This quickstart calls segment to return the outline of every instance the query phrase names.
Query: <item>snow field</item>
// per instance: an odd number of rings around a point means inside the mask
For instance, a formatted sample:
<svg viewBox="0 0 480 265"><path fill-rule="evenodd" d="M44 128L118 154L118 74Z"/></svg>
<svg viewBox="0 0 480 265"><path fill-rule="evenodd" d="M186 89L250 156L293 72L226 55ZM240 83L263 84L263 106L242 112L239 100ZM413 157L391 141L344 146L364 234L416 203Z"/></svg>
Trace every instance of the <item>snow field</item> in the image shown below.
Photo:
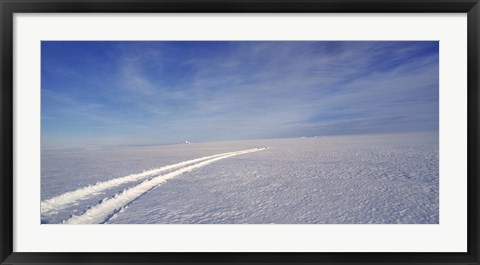
<svg viewBox="0 0 480 265"><path fill-rule="evenodd" d="M59 195L41 202L41 214L44 215L54 214L72 204L80 200L83 200L95 195L107 189L127 183L137 181L153 175L173 169L179 168L209 159L227 155L236 153L234 151L229 153L219 154L186 161L171 165L169 165L135 174L130 174L130 175L101 182L69 192Z"/></svg>
<svg viewBox="0 0 480 265"><path fill-rule="evenodd" d="M155 169L185 161L229 153L235 150L246 150L261 146L270 146L266 150L228 158L183 172L183 169L221 156L210 158L106 189L85 199L77 200L55 214L42 216L42 223L97 223L120 224L348 224L414 224L426 223L435 224L439 222L439 211L438 190L439 186L438 133L418 133L413 134L349 136L238 141L155 147L125 147L121 152L105 150L50 154L42 158L42 194L44 201L81 188L89 183L103 182L147 169ZM71 161L81 162L79 167L62 167ZM171 176L166 184L162 178L167 175ZM108 172L114 173L108 178Z"/></svg>
<svg viewBox="0 0 480 265"><path fill-rule="evenodd" d="M203 167L217 161L234 156L265 150L267 148L257 148L247 150L214 155L186 161L137 174L134 174L89 186L75 191L69 192L63 194L42 202L42 215L62 209L78 200L94 195L99 191L130 182L165 171L177 168L181 168L168 174L158 176L117 194L112 198L106 198L98 205L89 209L83 214L79 216L73 216L64 222L68 224L101 223L108 221L108 217L127 205L129 203L156 186L170 179L197 168Z"/></svg>

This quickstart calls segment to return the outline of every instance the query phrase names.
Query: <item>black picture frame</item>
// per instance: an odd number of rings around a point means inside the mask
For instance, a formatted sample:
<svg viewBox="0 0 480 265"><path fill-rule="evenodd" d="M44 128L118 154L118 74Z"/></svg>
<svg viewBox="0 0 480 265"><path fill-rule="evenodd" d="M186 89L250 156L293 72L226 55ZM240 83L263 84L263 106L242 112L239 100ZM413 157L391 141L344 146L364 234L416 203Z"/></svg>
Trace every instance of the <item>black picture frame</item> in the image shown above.
<svg viewBox="0 0 480 265"><path fill-rule="evenodd" d="M129 0L0 0L1 23L1 69L0 73L1 87L1 124L2 128L0 140L1 153L0 202L0 258L1 264L278 264L394 264L479 264L479 203L480 199L479 172L479 144L478 140L479 86L479 19L480 5L478 0L297 0L144 0L139 1ZM354 13L358 12L377 13L467 13L468 19L468 188L468 225L468 251L464 253L282 253L23 253L13 252L13 166L14 158L13 141L15 136L13 130L13 14L18 13L78 13L88 13L130 13L154 12L165 13L178 12L199 13L203 12L216 13L270 13L274 12L287 13Z"/></svg>

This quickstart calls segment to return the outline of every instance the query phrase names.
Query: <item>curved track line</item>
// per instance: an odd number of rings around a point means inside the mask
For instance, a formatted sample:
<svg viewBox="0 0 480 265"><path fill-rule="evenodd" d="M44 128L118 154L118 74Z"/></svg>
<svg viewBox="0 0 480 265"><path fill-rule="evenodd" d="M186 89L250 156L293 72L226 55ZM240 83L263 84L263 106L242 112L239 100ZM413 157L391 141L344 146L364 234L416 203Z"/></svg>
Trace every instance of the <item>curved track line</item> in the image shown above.
<svg viewBox="0 0 480 265"><path fill-rule="evenodd" d="M111 198L105 199L99 204L87 210L81 215L77 216L73 216L69 219L64 221L65 224L97 224L106 222L115 212L127 205L150 190L163 183L182 174L208 165L214 162L231 157L243 154L245 154L264 150L268 148L256 148L242 151L234 152L230 154L214 158L185 167L167 174L158 176L152 179L143 182L129 189L127 189Z"/></svg>
<svg viewBox="0 0 480 265"><path fill-rule="evenodd" d="M91 197L101 191L121 185L130 182L137 181L162 172L186 166L199 162L210 159L232 154L237 152L228 152L226 153L218 154L181 162L150 170L113 179L101 182L59 195L43 201L41 201L41 214L42 216L54 214L74 203Z"/></svg>

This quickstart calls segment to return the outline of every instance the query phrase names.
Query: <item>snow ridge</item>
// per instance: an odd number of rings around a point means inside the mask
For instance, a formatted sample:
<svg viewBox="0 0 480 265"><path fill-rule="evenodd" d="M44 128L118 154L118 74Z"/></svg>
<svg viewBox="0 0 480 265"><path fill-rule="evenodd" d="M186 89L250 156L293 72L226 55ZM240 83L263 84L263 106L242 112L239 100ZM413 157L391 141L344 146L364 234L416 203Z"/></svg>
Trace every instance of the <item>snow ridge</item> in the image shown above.
<svg viewBox="0 0 480 265"><path fill-rule="evenodd" d="M237 153L239 152L228 152L226 153L218 154L185 161L150 170L113 179L107 181L99 182L93 185L91 185L72 191L41 201L41 215L43 216L55 214L59 211L75 203L75 202L87 199L95 195L104 190L118 186L127 183L143 179L159 173L193 164L210 159Z"/></svg>
<svg viewBox="0 0 480 265"><path fill-rule="evenodd" d="M268 148L255 148L242 151L232 152L221 155L211 156L214 157L202 162L187 166L177 170L145 181L131 188L127 189L111 198L107 198L95 206L85 211L82 215L76 216L74 215L70 218L64 221L65 224L98 224L107 222L117 211L123 208L141 196L157 186L184 173L189 172L195 169L203 167L220 160L239 155L244 154L261 151Z"/></svg>

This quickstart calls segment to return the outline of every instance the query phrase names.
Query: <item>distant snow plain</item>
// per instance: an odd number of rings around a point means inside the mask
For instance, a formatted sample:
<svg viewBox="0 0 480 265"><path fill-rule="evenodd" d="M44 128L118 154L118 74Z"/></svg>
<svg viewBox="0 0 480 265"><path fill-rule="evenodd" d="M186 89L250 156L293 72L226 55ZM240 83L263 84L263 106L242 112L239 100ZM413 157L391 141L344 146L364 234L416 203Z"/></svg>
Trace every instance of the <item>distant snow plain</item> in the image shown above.
<svg viewBox="0 0 480 265"><path fill-rule="evenodd" d="M44 224L269 224L437 224L439 220L439 152L438 133L411 133L405 134L306 137L285 139L253 140L152 146L138 146L61 150L41 150L41 219Z"/></svg>

